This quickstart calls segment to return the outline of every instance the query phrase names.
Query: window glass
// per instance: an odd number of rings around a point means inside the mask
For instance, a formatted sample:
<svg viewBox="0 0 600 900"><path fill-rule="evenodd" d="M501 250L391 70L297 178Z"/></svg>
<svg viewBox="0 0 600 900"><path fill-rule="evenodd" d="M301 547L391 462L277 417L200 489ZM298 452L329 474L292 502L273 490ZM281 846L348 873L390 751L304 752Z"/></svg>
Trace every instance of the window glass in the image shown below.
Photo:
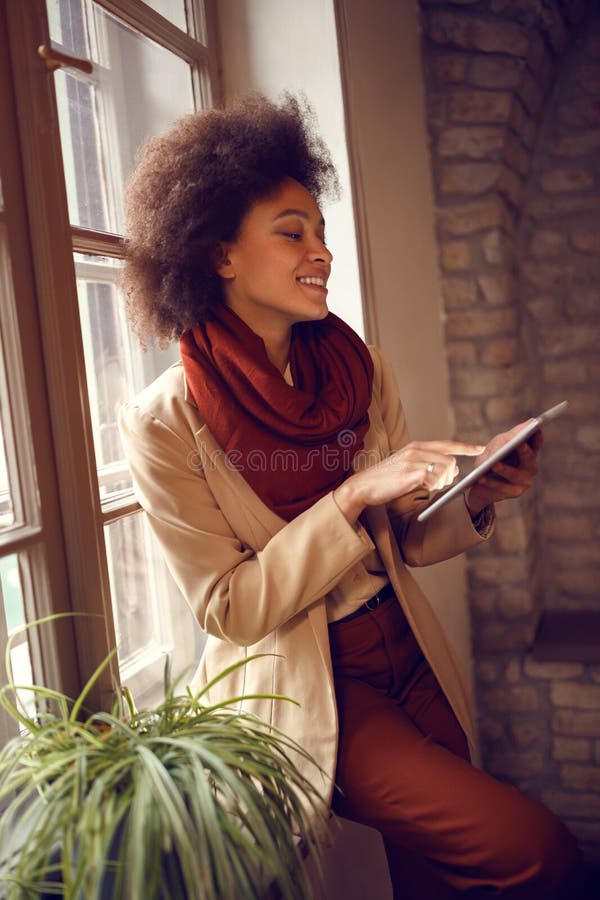
<svg viewBox="0 0 600 900"><path fill-rule="evenodd" d="M187 30L185 5L184 0L146 0L147 5L151 7L173 23L183 30Z"/></svg>
<svg viewBox="0 0 600 900"><path fill-rule="evenodd" d="M119 651L119 661L123 683L130 687L138 704L157 698L156 693L162 691L162 675L167 654L171 656L174 679L182 678L184 684L188 682L199 661L204 643L204 636L192 613L172 579L153 540L146 518L143 514L134 514L106 526L106 540L113 604Z"/></svg>
<svg viewBox="0 0 600 900"><path fill-rule="evenodd" d="M194 110L190 65L176 55L137 32L96 4L92 4L93 13L90 23L94 35L92 59L95 71L89 76L77 71L58 71L55 76L70 218L71 224L96 230L121 233L123 228L122 203L122 185L133 166L136 150L149 137L165 130L174 119Z"/></svg>
<svg viewBox="0 0 600 900"><path fill-rule="evenodd" d="M83 57L89 57L86 20L84 6L84 0L46 0L49 24L50 36L53 43L59 45L62 50L76 56Z"/></svg>
<svg viewBox="0 0 600 900"><path fill-rule="evenodd" d="M101 499L108 500L131 488L132 484L120 440L117 421L120 406L178 358L178 351L175 345L169 350L144 353L129 328L118 292L118 280L122 262L113 258L90 256L76 253L75 263L89 397Z"/></svg>
<svg viewBox="0 0 600 900"><path fill-rule="evenodd" d="M9 638L25 624L25 616L22 585L19 568L19 557L15 554L0 557L0 594L6 631ZM13 674L14 684L23 686L33 683L31 661L26 631L15 635L11 648L10 658ZM33 707L31 691L23 691L20 697L27 708L32 711ZM2 680L5 684L4 669L4 664L3 659L0 663L3 675Z"/></svg>
<svg viewBox="0 0 600 900"><path fill-rule="evenodd" d="M2 417L0 414L0 529L10 526L14 523L14 513L9 484L6 458L2 428ZM1 401L5 398L0 398Z"/></svg>

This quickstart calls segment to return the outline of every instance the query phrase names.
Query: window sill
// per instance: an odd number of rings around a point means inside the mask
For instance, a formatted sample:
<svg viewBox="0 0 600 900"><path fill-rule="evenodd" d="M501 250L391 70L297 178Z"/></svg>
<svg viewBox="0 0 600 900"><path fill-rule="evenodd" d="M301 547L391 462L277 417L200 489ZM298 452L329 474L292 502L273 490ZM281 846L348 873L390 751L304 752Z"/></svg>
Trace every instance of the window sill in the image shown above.
<svg viewBox="0 0 600 900"><path fill-rule="evenodd" d="M557 611L551 610L542 614L532 648L532 657L537 662L565 662L600 663L600 611L583 611L575 610Z"/></svg>

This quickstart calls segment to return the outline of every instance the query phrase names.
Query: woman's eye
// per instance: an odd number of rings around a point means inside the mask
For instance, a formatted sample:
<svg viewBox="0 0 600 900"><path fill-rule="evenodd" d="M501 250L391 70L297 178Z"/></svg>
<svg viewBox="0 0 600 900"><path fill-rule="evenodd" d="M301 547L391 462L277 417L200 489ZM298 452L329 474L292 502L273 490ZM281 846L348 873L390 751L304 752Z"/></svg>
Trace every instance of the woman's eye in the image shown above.
<svg viewBox="0 0 600 900"><path fill-rule="evenodd" d="M286 237L291 239L292 240L298 240L301 238L301 234L296 232L283 232L282 234Z"/></svg>

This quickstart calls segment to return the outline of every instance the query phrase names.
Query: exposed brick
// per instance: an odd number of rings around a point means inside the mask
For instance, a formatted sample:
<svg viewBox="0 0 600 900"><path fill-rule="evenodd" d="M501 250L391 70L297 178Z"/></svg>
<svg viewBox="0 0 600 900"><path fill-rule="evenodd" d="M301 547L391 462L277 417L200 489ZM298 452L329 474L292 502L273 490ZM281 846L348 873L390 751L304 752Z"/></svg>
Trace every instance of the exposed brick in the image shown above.
<svg viewBox="0 0 600 900"><path fill-rule="evenodd" d="M588 229L584 230L578 229L572 231L570 237L573 248L580 252L593 254L597 256L600 255L600 231Z"/></svg>
<svg viewBox="0 0 600 900"><path fill-rule="evenodd" d="M519 345L518 340L514 337L502 337L487 341L480 352L480 360L483 365L500 366L509 365L517 361L519 357Z"/></svg>
<svg viewBox="0 0 600 900"><path fill-rule="evenodd" d="M493 775L505 777L511 779L527 777L537 775L544 770L545 760L541 751L535 750L516 753L496 751L488 758L486 767Z"/></svg>
<svg viewBox="0 0 600 900"><path fill-rule="evenodd" d="M600 549L596 546L595 542L588 541L584 543L576 545L565 545L563 541L550 543L547 552L547 557L549 561L562 569L570 569L574 568L581 569L587 566L600 563ZM570 473L566 470L565 475L568 477ZM597 584L600 588L600 579ZM594 483L596 479L594 476Z"/></svg>
<svg viewBox="0 0 600 900"><path fill-rule="evenodd" d="M600 128L596 128L581 132L561 136L554 141L551 148L554 155L558 156L573 157L586 156L596 153L600 148Z"/></svg>
<svg viewBox="0 0 600 900"><path fill-rule="evenodd" d="M596 286L590 287L583 286L578 283L574 283L571 291L568 293L566 305L569 315L575 320L581 321L585 318L597 321L600 304L600 277ZM582 272L582 277L586 277L585 272Z"/></svg>
<svg viewBox="0 0 600 900"><path fill-rule="evenodd" d="M535 741L539 739L541 730L539 721L512 721L508 728L514 745L520 749L531 745Z"/></svg>
<svg viewBox="0 0 600 900"><path fill-rule="evenodd" d="M515 333L517 328L519 319L517 310L513 307L505 307L494 309L481 309L450 313L447 318L446 327L446 334L448 339L460 339L472 337L484 337L509 333Z"/></svg>
<svg viewBox="0 0 600 900"><path fill-rule="evenodd" d="M480 692L480 700L487 710L494 713L521 712L530 712L539 709L539 698L537 690L531 685L517 685L496 689L485 689Z"/></svg>
<svg viewBox="0 0 600 900"><path fill-rule="evenodd" d="M510 240L503 232L498 229L494 229L486 234L481 238L481 245L486 262L496 265L507 265L512 261L514 254L513 244Z"/></svg>
<svg viewBox="0 0 600 900"><path fill-rule="evenodd" d="M528 202L527 213L534 218L545 219L554 216L564 216L572 214L593 213L600 213L600 193L588 192L574 195L556 194L541 194L533 198Z"/></svg>
<svg viewBox="0 0 600 900"><path fill-rule="evenodd" d="M536 599L532 592L522 587L514 586L507 590L502 590L498 599L497 604L499 612L507 619L513 619L525 616L530 616L536 607Z"/></svg>
<svg viewBox="0 0 600 900"><path fill-rule="evenodd" d="M592 791L596 793L600 793L600 769L596 766L571 763L566 763L561 766L561 780L563 785L568 788L579 790Z"/></svg>
<svg viewBox="0 0 600 900"><path fill-rule="evenodd" d="M573 72L572 77L574 82L584 93L591 94L600 94L600 65L592 64L585 64L580 66Z"/></svg>
<svg viewBox="0 0 600 900"><path fill-rule="evenodd" d="M527 59L530 70L535 73L540 83L548 84L553 78L555 70L555 64L554 57L550 52L546 43L542 38L537 29L533 29L530 33L530 41Z"/></svg>
<svg viewBox="0 0 600 900"><path fill-rule="evenodd" d="M553 739L552 746L552 758L558 761L588 761L591 756L591 742L585 739L560 737Z"/></svg>
<svg viewBox="0 0 600 900"><path fill-rule="evenodd" d="M584 19L587 9L587 5L586 0L570 0L565 6L565 10L569 23L573 25L577 25Z"/></svg>
<svg viewBox="0 0 600 900"><path fill-rule="evenodd" d="M550 326L540 328L540 342L547 356L559 356L578 353L585 350L596 350L599 344L600 336L600 326L579 325L573 324L567 329L562 326Z"/></svg>
<svg viewBox="0 0 600 900"><path fill-rule="evenodd" d="M512 95L506 92L465 90L455 93L450 99L449 111L451 120L455 122L490 123L507 123L510 118Z"/></svg>
<svg viewBox="0 0 600 900"><path fill-rule="evenodd" d="M511 302L514 298L516 285L512 276L509 272L503 271L482 274L478 279L478 283L486 302L495 306L504 306Z"/></svg>
<svg viewBox="0 0 600 900"><path fill-rule="evenodd" d="M542 175L541 180L542 188L547 191L554 192L564 192L581 191L591 188L594 184L594 177L592 173L584 168L579 167L577 168L557 168Z"/></svg>
<svg viewBox="0 0 600 900"><path fill-rule="evenodd" d="M600 105L597 100L589 97L579 97L577 98L569 98L568 102L561 103L558 107L558 118L561 125L575 128L592 127L600 126Z"/></svg>
<svg viewBox="0 0 600 900"><path fill-rule="evenodd" d="M513 89L518 86L522 78L525 67L525 60L517 58L508 59L483 55L473 56L469 69L469 82L477 87L501 89Z"/></svg>
<svg viewBox="0 0 600 900"><path fill-rule="evenodd" d="M463 341L453 342L455 341L446 343L446 354L449 366L453 367L474 366L477 359L477 351L474 342ZM478 408L480 404L476 404Z"/></svg>
<svg viewBox="0 0 600 900"><path fill-rule="evenodd" d="M543 368L543 376L545 381L550 384L566 386L585 384L587 380L587 370L584 360L568 358L544 363Z"/></svg>
<svg viewBox="0 0 600 900"><path fill-rule="evenodd" d="M468 400L460 400L456 399L453 405L457 430L461 433L475 429L483 426L483 421L481 405L478 401Z"/></svg>
<svg viewBox="0 0 600 900"><path fill-rule="evenodd" d="M519 95L529 113L535 116L539 114L543 101L543 94L538 84L526 70L519 87Z"/></svg>
<svg viewBox="0 0 600 900"><path fill-rule="evenodd" d="M522 518L516 518L509 521L503 522L499 522L496 530L495 541L498 547L501 552L520 552L525 551L531 542L532 536L531 531Z"/></svg>
<svg viewBox="0 0 600 900"><path fill-rule="evenodd" d="M564 233L539 229L534 232L530 245L529 251L531 255L537 258L554 258L565 250L567 246L567 239Z"/></svg>
<svg viewBox="0 0 600 900"><path fill-rule="evenodd" d="M566 706L572 709L600 709L600 688L593 685L579 683L571 681L559 681L551 686L551 691L552 701L555 706Z"/></svg>
<svg viewBox="0 0 600 900"><path fill-rule="evenodd" d="M576 436L577 442L591 451L600 451L600 426L586 425L577 429Z"/></svg>
<svg viewBox="0 0 600 900"><path fill-rule="evenodd" d="M462 369L452 374L452 385L457 396L466 397L479 397L486 398L496 394L501 395L511 393L522 385L526 377L526 372L522 364L509 367L500 367L492 369L478 369L471 371Z"/></svg>
<svg viewBox="0 0 600 900"><path fill-rule="evenodd" d="M471 263L471 256L468 243L464 241L451 241L442 243L442 264L443 268L449 271L458 271L468 269Z"/></svg>
<svg viewBox="0 0 600 900"><path fill-rule="evenodd" d="M524 176L529 172L531 156L529 150L525 148L521 142L511 134L508 132L503 151L503 160L515 171Z"/></svg>
<svg viewBox="0 0 600 900"><path fill-rule="evenodd" d="M588 540L591 533L592 525L592 520L590 516L582 513L570 512L562 511L560 517L551 516L544 520L544 533L550 538L555 538L567 541L583 541Z"/></svg>
<svg viewBox="0 0 600 900"><path fill-rule="evenodd" d="M562 709L554 713L552 720L553 731L558 734L570 737L596 737L600 736L600 712L566 709Z"/></svg>
<svg viewBox="0 0 600 900"><path fill-rule="evenodd" d="M476 282L471 278L447 277L442 279L441 285L443 297L446 309L451 310L459 309L471 306L475 303L477 296L477 287Z"/></svg>
<svg viewBox="0 0 600 900"><path fill-rule="evenodd" d="M497 126L456 126L445 129L439 136L437 149L441 157L465 156L474 159L489 159L500 155L505 143L505 129Z"/></svg>
<svg viewBox="0 0 600 900"><path fill-rule="evenodd" d="M566 46L567 38L567 33L563 18L558 14L549 17L545 17L544 22L550 42L557 55L561 56Z"/></svg>
<svg viewBox="0 0 600 900"><path fill-rule="evenodd" d="M511 105L509 116L509 124L512 129L525 146L530 149L533 147L536 133L536 121L531 118L526 110L521 103L516 100Z"/></svg>
<svg viewBox="0 0 600 900"><path fill-rule="evenodd" d="M562 589L567 593L571 595L582 595L597 598L598 594L598 586L600 583L600 568L586 570L576 570L570 569L565 571L557 570L554 574L554 580L557 587ZM599 499L595 497L595 505L600 505ZM595 484L588 489L588 494L595 486Z"/></svg>
<svg viewBox="0 0 600 900"><path fill-rule="evenodd" d="M459 13L435 11L428 16L428 35L435 43L442 44L456 45L464 49L479 50L488 53L505 53L511 56L525 56L528 49L528 37L526 31L513 22L495 21L467 17Z"/></svg>
<svg viewBox="0 0 600 900"><path fill-rule="evenodd" d="M515 684L520 681L521 671L521 667L519 659L510 660L505 669L505 678L508 683Z"/></svg>
<svg viewBox="0 0 600 900"><path fill-rule="evenodd" d="M537 290L546 291L552 291L562 288L568 280L568 271L565 266L557 262L525 260L522 265L521 269L522 275L526 283Z"/></svg>
<svg viewBox="0 0 600 900"><path fill-rule="evenodd" d="M564 822L576 838L584 853L584 858L591 864L599 865L600 860L600 818L596 821L583 821L576 819L565 818Z"/></svg>
<svg viewBox="0 0 600 900"><path fill-rule="evenodd" d="M534 624L529 620L527 621L497 622L493 621L487 622L474 630L476 639L475 643L480 652L517 652L527 650L533 638L535 629Z"/></svg>
<svg viewBox="0 0 600 900"><path fill-rule="evenodd" d="M489 660L479 660L476 665L477 676L479 680L485 683L493 683L499 679L500 675L500 667L499 663Z"/></svg>
<svg viewBox="0 0 600 900"><path fill-rule="evenodd" d="M495 745L501 741L505 736L504 727L498 722L491 720L484 720L479 723L479 732L481 740L491 746Z"/></svg>
<svg viewBox="0 0 600 900"><path fill-rule="evenodd" d="M543 497L544 505L550 508L555 507L562 508L560 512L574 510L579 511L593 509L600 509L600 499L597 492L591 491L586 483L580 484L574 483L569 485L548 483L545 487Z"/></svg>
<svg viewBox="0 0 600 900"><path fill-rule="evenodd" d="M465 78L468 55L454 53L452 54L445 54L435 57L433 61L433 70L438 81L444 84L460 84Z"/></svg>
<svg viewBox="0 0 600 900"><path fill-rule="evenodd" d="M579 663L549 662L538 662L527 656L524 665L524 671L527 676L534 678L538 678L551 680L560 678L564 679L580 677L583 673L583 665Z"/></svg>
<svg viewBox="0 0 600 900"><path fill-rule="evenodd" d="M523 396L517 395L492 398L485 403L485 413L488 420L492 426L506 426L513 423L522 417L525 406L523 400Z"/></svg>
<svg viewBox="0 0 600 900"><path fill-rule="evenodd" d="M482 201L442 208L438 212L438 220L441 228L445 233L456 236L462 236L493 227L502 227L506 230L510 230L514 223L503 201L499 198L493 197Z"/></svg>
<svg viewBox="0 0 600 900"><path fill-rule="evenodd" d="M498 180L498 189L508 200L514 207L520 207L522 201L524 186L521 177L504 165Z"/></svg>
<svg viewBox="0 0 600 900"><path fill-rule="evenodd" d="M565 818L571 816L585 819L600 820L600 796L592 796L584 794L574 794L569 792L554 790L547 790L542 792L541 800L552 810L561 817Z"/></svg>
<svg viewBox="0 0 600 900"><path fill-rule="evenodd" d="M445 193L464 193L471 194L484 193L492 188L499 180L502 170L502 166L498 164L479 162L471 162L469 163L447 163L442 167L440 183L440 190Z"/></svg>

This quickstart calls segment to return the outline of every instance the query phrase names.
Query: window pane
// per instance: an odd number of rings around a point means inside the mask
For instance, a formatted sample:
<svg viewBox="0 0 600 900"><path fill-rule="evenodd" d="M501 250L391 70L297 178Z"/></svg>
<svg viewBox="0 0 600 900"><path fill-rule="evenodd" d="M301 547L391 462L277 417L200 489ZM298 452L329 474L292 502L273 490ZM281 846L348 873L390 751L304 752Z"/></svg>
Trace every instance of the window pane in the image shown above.
<svg viewBox="0 0 600 900"><path fill-rule="evenodd" d="M85 12L83 0L46 0L51 40L67 52L80 57L85 57L89 55Z"/></svg>
<svg viewBox="0 0 600 900"><path fill-rule="evenodd" d="M14 513L8 478L8 474L2 427L2 419L0 415L0 529L10 526L14 523Z"/></svg>
<svg viewBox="0 0 600 900"><path fill-rule="evenodd" d="M186 16L184 0L146 0L147 5L151 7L184 31L187 30Z"/></svg>
<svg viewBox="0 0 600 900"><path fill-rule="evenodd" d="M122 185L133 166L135 153L140 144L149 137L165 130L174 119L192 111L194 106L190 66L185 61L129 27L94 3L91 23L94 71L90 76L77 72L56 72L55 79L71 224L102 231L122 233Z"/></svg>
<svg viewBox="0 0 600 900"><path fill-rule="evenodd" d="M172 656L173 679L182 678L182 684L188 683L199 661L204 643L204 636L193 615L167 570L154 543L145 517L142 513L119 520L105 528L114 613L119 649L119 661L123 683L130 687L138 705L157 700L162 694L164 665L167 653Z"/></svg>
<svg viewBox="0 0 600 900"><path fill-rule="evenodd" d="M121 265L120 260L75 254L75 261L89 397L101 499L107 500L132 487L131 480L120 441L117 422L119 408L129 398L133 396L178 358L178 350L175 345L167 351L143 352L128 327L117 286Z"/></svg>
<svg viewBox="0 0 600 900"><path fill-rule="evenodd" d="M25 624L25 616L22 585L19 568L19 560L16 554L0 557L0 596L2 603L3 618L8 638L13 635L17 630ZM10 658L13 674L14 683L21 686L33 684L31 660L26 632L22 632L15 637L11 649ZM33 695L28 691L23 691L20 698L30 713L33 711ZM4 676L1 681L5 683Z"/></svg>

